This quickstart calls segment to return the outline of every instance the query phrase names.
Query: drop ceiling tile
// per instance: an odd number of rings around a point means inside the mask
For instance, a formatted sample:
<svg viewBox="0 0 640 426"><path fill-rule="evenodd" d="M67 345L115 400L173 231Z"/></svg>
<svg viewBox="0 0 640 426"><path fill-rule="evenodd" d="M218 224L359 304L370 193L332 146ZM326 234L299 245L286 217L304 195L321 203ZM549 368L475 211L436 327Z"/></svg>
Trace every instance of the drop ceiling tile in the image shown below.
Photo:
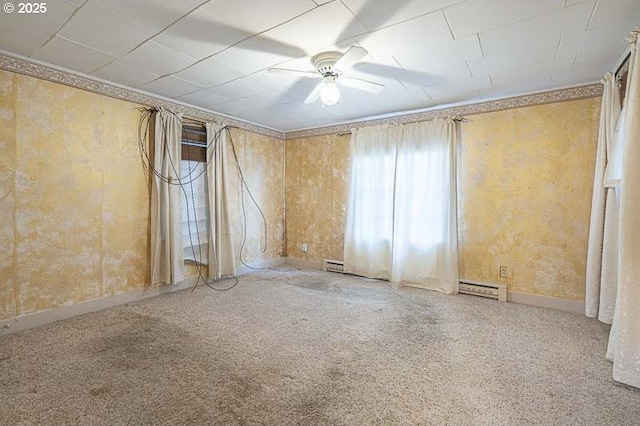
<svg viewBox="0 0 640 426"><path fill-rule="evenodd" d="M235 117L244 117L248 111L255 110L256 108L255 106L245 100L239 99L238 100L234 100L223 103L216 106L215 110L227 115Z"/></svg>
<svg viewBox="0 0 640 426"><path fill-rule="evenodd" d="M526 80L526 84L522 84L524 80L504 81L494 84L493 88L479 91L482 100L485 101L506 98L535 93L549 91L550 77L536 77L538 78Z"/></svg>
<svg viewBox="0 0 640 426"><path fill-rule="evenodd" d="M213 88L208 90L208 92L231 100L242 99L258 95L265 92L265 90L250 83L245 82L241 79L239 79Z"/></svg>
<svg viewBox="0 0 640 426"><path fill-rule="evenodd" d="M617 24L625 21L633 17L637 18L640 17L640 1L636 0L600 0L597 4L593 17L587 29L591 30L596 28L600 28L604 26Z"/></svg>
<svg viewBox="0 0 640 426"><path fill-rule="evenodd" d="M374 30L399 23L437 10L464 2L464 0L396 0L392 1L386 0L343 0L347 6L357 17L359 21L363 23L368 30Z"/></svg>
<svg viewBox="0 0 640 426"><path fill-rule="evenodd" d="M203 6L220 20L228 25L233 26L250 34L256 34L274 27L290 20L318 6L312 0L269 0L268 7L265 7L263 0L216 0Z"/></svg>
<svg viewBox="0 0 640 426"><path fill-rule="evenodd" d="M302 103L316 86L321 83L321 79L301 79L296 83L285 89L281 90L279 95L274 101L274 105L285 104L291 102L295 102Z"/></svg>
<svg viewBox="0 0 640 426"><path fill-rule="evenodd" d="M399 85L395 86L389 86L384 89L382 93L375 95L358 91L354 96L354 102L360 102L355 107L341 112L344 115L354 119L353 112L357 112L357 108L362 107L371 112L370 114L387 114L402 111L412 110L426 107L430 99L426 93L419 88L413 87L405 88ZM340 102L350 103L349 96L345 94L345 99ZM365 106L362 105L369 104Z"/></svg>
<svg viewBox="0 0 640 426"><path fill-rule="evenodd" d="M306 55L304 51L293 46L285 45L277 41L272 40L265 36L255 36L219 53L214 56L216 61L230 68L246 74L250 74L270 67L286 61L294 57Z"/></svg>
<svg viewBox="0 0 640 426"><path fill-rule="evenodd" d="M242 76L243 74L217 62L214 57L202 61L177 74L177 76L183 79L194 83L204 87L212 87L220 85L236 79Z"/></svg>
<svg viewBox="0 0 640 426"><path fill-rule="evenodd" d="M269 108L285 104L291 102L291 100L287 100L282 97L283 92L275 90L271 90L261 94L247 99L251 104L258 108Z"/></svg>
<svg viewBox="0 0 640 426"><path fill-rule="evenodd" d="M542 38L540 42L532 41L526 46L526 55L519 55L514 52L507 50L500 52L494 52L486 57L468 61L469 67L473 76L487 76L485 75L501 72L511 72L520 68L531 66L542 63L547 63L555 58L561 38L558 35L557 38Z"/></svg>
<svg viewBox="0 0 640 426"><path fill-rule="evenodd" d="M186 94L200 90L202 87L178 78L170 76L162 77L140 87L140 89L153 93L155 93L170 98L175 98L186 95Z"/></svg>
<svg viewBox="0 0 640 426"><path fill-rule="evenodd" d="M199 60L210 56L246 38L250 35L217 19L216 15L200 7L155 37L154 41L172 49Z"/></svg>
<svg viewBox="0 0 640 426"><path fill-rule="evenodd" d="M266 90L279 91L284 91L296 83L303 79L308 79L305 77L299 77L293 74L286 74L272 73L266 70L264 70L245 77L243 80L254 85L261 87ZM313 69L309 70L313 72Z"/></svg>
<svg viewBox="0 0 640 426"><path fill-rule="evenodd" d="M486 32L480 33L480 38L486 56L513 55L517 57L525 57L529 46L535 43L546 43L554 40L558 41L561 36L568 34L584 31L591 15L595 0L589 0L584 2L560 9L552 13L548 13L528 20Z"/></svg>
<svg viewBox="0 0 640 426"><path fill-rule="evenodd" d="M585 58L578 58L571 69L569 73L559 73L552 76L550 88L559 88L580 85L597 82L601 80L606 72L612 71L613 68L611 60L601 59L590 60Z"/></svg>
<svg viewBox="0 0 640 426"><path fill-rule="evenodd" d="M206 1L204 0L182 0L178 1L172 0L91 0L91 1L124 17L142 26L157 32L163 29L197 6Z"/></svg>
<svg viewBox="0 0 640 426"><path fill-rule="evenodd" d="M455 5L444 10L456 38L483 32L529 19L536 16L565 7L565 0L547 0L525 1L501 0L474 0Z"/></svg>
<svg viewBox="0 0 640 426"><path fill-rule="evenodd" d="M44 36L37 36L28 32L22 31L17 31L5 26L0 25L0 49L26 56L30 56L42 46L47 41L48 37Z"/></svg>
<svg viewBox="0 0 640 426"><path fill-rule="evenodd" d="M559 56L566 57L575 57L576 53L581 58L587 57L593 59L597 59L614 58L609 68L612 68L616 65L616 61L629 45L626 39L627 35L638 25L638 19L633 18L609 27L604 27L563 36L559 51Z"/></svg>
<svg viewBox="0 0 640 426"><path fill-rule="evenodd" d="M243 115L247 121L255 123L260 123L269 122L268 127L274 128L285 131L302 128L305 124L301 121L287 116L286 113L293 108L295 103L292 103L287 105L283 105L266 109L254 109L246 111Z"/></svg>
<svg viewBox="0 0 640 426"><path fill-rule="evenodd" d="M47 12L43 14L21 14L17 12L18 2L15 2L16 10L10 14L3 12L0 13L0 25L7 27L20 32L28 32L34 36L48 39L55 34L58 29L65 23L75 10L75 7L65 2L53 2L47 3Z"/></svg>
<svg viewBox="0 0 640 426"><path fill-rule="evenodd" d="M441 84L425 87L423 89L429 96L434 104L472 103L478 101L479 97L478 90L487 90L491 88L491 83L487 75L473 78L468 78L460 80L451 81Z"/></svg>
<svg viewBox="0 0 640 426"><path fill-rule="evenodd" d="M144 70L134 67L129 64L124 63L118 60L92 73L94 76L113 82L126 86L134 88L139 87L160 77L160 76Z"/></svg>
<svg viewBox="0 0 640 426"><path fill-rule="evenodd" d="M75 42L111 55L119 57L125 54L142 42L153 35L152 31L144 28L108 10L89 2L81 7L78 11L60 31L59 35Z"/></svg>
<svg viewBox="0 0 640 426"><path fill-rule="evenodd" d="M506 96L510 90L513 95L518 94L530 93L547 90L551 88L550 83L554 76L560 77L569 75L571 71L573 60L568 58L558 58L545 63L541 63L531 66L525 66L513 71L502 70L491 74L492 88L487 90L479 90L484 95L488 92L495 93L499 96Z"/></svg>
<svg viewBox="0 0 640 426"><path fill-rule="evenodd" d="M115 60L116 58L65 39L60 37L54 37L35 53L34 57L49 63L85 73L89 73Z"/></svg>
<svg viewBox="0 0 640 426"><path fill-rule="evenodd" d="M211 109L211 108L230 100L213 94L205 90L200 90L180 97L179 96L178 100L189 104Z"/></svg>
<svg viewBox="0 0 640 426"><path fill-rule="evenodd" d="M340 116L336 114L339 105L340 104L328 107L324 107L320 101L313 104L298 104L291 107L286 114L287 116L303 122L313 120L325 120L334 121Z"/></svg>
<svg viewBox="0 0 640 426"><path fill-rule="evenodd" d="M335 51L343 53L346 53L348 49L355 45L358 45L357 41L352 38L348 38L337 43L333 43L329 45L325 45L311 52L303 52L295 58L290 58L284 62L275 65L279 68L286 68L290 69L315 72L315 69L311 60L313 56L319 53L329 51ZM282 74L270 74L268 75L283 77L290 79L295 77ZM362 61L368 60L372 55L367 55Z"/></svg>
<svg viewBox="0 0 640 426"><path fill-rule="evenodd" d="M359 23L355 19L349 10L339 1L335 1L323 5L274 29L267 31L263 35L286 45L294 46L309 53L334 44L339 41L350 38L357 34L363 33L367 30Z"/></svg>
<svg viewBox="0 0 640 426"><path fill-rule="evenodd" d="M415 45L415 41L419 41L421 47L425 44L432 46L445 42L452 41L451 35L443 15L439 12L434 12L402 24L387 28L362 36L356 37L356 40L375 57L380 56L392 56L398 58L398 56L416 56Z"/></svg>
<svg viewBox="0 0 640 426"><path fill-rule="evenodd" d="M141 69L157 75L164 75L171 74L184 69L195 63L195 59L161 45L152 41L148 41L143 44L118 61L129 66L133 69Z"/></svg>
<svg viewBox="0 0 640 426"><path fill-rule="evenodd" d="M466 78L470 76L469 71L465 63L482 59L482 51L475 35L458 40L450 40L439 43L421 43L421 55L410 54L406 51L399 51L394 57L403 68L411 71L421 85L432 84L445 80ZM419 74L424 74L426 78L420 82ZM406 81L412 83L411 78ZM401 80L405 79L400 75Z"/></svg>

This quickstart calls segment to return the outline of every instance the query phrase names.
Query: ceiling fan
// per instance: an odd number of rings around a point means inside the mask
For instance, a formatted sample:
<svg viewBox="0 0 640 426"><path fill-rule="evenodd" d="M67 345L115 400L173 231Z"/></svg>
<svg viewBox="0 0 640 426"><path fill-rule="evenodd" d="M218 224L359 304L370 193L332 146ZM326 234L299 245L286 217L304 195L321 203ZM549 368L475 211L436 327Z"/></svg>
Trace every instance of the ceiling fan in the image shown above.
<svg viewBox="0 0 640 426"><path fill-rule="evenodd" d="M353 46L345 53L334 51L321 52L315 55L311 58L311 63L317 71L309 71L280 68L268 68L269 72L288 74L311 78L322 78L323 81L318 84L312 91L305 100L304 103L309 104L316 102L320 97L323 106L335 105L339 102L341 94L337 82L344 85L376 94L381 92L385 86L381 84L366 80L345 75L354 65L365 57L368 53L364 48L357 46Z"/></svg>

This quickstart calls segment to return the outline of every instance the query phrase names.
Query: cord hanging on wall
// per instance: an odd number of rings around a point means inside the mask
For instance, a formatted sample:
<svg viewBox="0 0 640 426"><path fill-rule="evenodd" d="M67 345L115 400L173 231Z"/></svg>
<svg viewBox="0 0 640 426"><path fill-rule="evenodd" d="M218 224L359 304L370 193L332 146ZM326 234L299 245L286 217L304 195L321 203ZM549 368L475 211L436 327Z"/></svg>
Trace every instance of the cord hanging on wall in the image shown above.
<svg viewBox="0 0 640 426"><path fill-rule="evenodd" d="M247 239L247 218L245 202L245 191L258 211L261 218L260 249L262 254L266 252L268 241L268 229L265 215L250 189L248 185L238 158L234 141L229 126L222 126L206 144L206 150L212 154L207 156L205 165L196 174L196 168L192 169L185 175L176 180L169 176L164 176L154 168L152 160L149 155L149 129L152 124L152 118L157 109L151 108L141 108L141 117L139 123L138 142L142 165L146 176L150 179L151 173L163 182L181 187L187 207L189 202L189 197L185 187L191 185L205 173L218 148L222 132L226 132L232 149L234 163L239 175L241 192L242 222L243 236L239 251L239 257L242 264L252 270L262 269L250 266L243 260L243 252L246 247ZM203 265L199 262L195 262L198 273L198 278L192 288L192 292L201 280L210 288L217 291L226 291L234 287L239 281L237 276L233 275L215 280L208 280L203 274ZM187 221L190 245L194 253L196 245L200 253L200 259L203 259L201 248L200 234L198 228L198 219L194 212L193 224L190 215L187 216ZM236 280L230 287L222 289L214 287L212 283L230 279ZM197 245L193 242L191 229L192 225L196 228ZM180 160L169 158L172 166ZM192 204L194 203L193 191L190 191ZM183 126L183 135L185 131Z"/></svg>

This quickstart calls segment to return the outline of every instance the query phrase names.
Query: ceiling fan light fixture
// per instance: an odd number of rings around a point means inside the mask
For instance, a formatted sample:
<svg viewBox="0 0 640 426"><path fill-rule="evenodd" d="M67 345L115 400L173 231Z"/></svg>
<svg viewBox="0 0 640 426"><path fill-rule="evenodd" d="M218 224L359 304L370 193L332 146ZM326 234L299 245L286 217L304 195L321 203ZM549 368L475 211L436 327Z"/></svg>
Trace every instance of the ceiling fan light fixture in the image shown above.
<svg viewBox="0 0 640 426"><path fill-rule="evenodd" d="M339 102L341 94L340 91L335 82L335 78L326 78L320 94L323 105L328 106L336 105Z"/></svg>

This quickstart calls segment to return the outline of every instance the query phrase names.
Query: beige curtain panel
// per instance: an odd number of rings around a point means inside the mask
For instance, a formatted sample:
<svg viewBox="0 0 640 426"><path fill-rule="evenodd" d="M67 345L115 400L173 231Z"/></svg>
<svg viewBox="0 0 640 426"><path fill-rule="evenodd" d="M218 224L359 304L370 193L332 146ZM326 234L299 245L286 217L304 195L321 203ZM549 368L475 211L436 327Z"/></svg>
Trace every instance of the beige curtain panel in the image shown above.
<svg viewBox="0 0 640 426"><path fill-rule="evenodd" d="M155 115L153 154L153 168L155 172L151 174L151 284L175 284L182 280L183 266L182 217L182 193L180 185L180 175L182 128L182 118L180 114L174 114L161 108Z"/></svg>
<svg viewBox="0 0 640 426"><path fill-rule="evenodd" d="M235 275L236 270L229 214L229 199L228 186L230 162L227 156L227 130L221 130L221 126L211 123L206 123L207 141L207 157L208 161L207 168L209 215L210 213L209 228L208 279L218 279L226 275Z"/></svg>

